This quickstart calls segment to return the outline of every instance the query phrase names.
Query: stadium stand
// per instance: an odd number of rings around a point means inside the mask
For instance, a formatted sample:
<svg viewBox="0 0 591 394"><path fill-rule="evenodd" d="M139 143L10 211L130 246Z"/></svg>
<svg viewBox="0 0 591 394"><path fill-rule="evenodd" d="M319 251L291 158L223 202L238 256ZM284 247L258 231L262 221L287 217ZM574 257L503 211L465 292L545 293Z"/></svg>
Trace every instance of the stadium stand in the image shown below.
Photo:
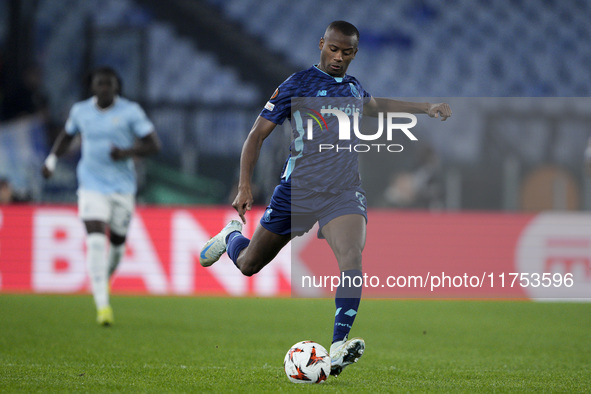
<svg viewBox="0 0 591 394"><path fill-rule="evenodd" d="M122 34L108 42L108 52L98 53L91 61L96 64L106 61L121 70L127 70L130 55L138 48L130 50L130 45L147 45L147 56L136 61L143 63L134 69L146 68L145 81L138 81L136 85L147 84L145 97L139 97L139 86L131 86L132 92L125 92L140 101L169 101L183 103L194 101L213 103L247 103L258 98L260 94L255 86L240 80L236 72L228 67L221 66L212 55L198 51L188 39L178 36L171 25L159 22L145 9L128 0L109 0L102 2L83 2L66 0L58 2L44 0L40 2L37 14L37 52L45 68L47 81L51 81L52 91L51 101L57 113L62 115L81 94L80 88L81 70L93 64L84 65L88 41L79 39L93 33L88 29L101 31L121 29ZM146 42L120 40L122 36L130 33L131 28L147 30ZM136 81L134 77L127 78L124 72L124 81ZM234 93L229 96L223 93L231 89Z"/></svg>
<svg viewBox="0 0 591 394"><path fill-rule="evenodd" d="M303 0L286 4L270 0L209 0L228 17L243 25L245 30L258 37L275 50L284 54L299 67L308 66L317 56L317 42L326 24L326 18L309 16L326 15L328 19L345 19L357 25L361 32L361 50L368 51L352 65L351 73L365 81L373 96L588 96L591 91L591 80L586 69L591 60L591 54L585 47L591 33L587 23L591 4L585 1L549 1L540 6L528 1L512 0L491 2L487 1L455 0L443 2L435 0L401 1L374 0L358 2ZM282 29L268 30L282 20Z"/></svg>
<svg viewBox="0 0 591 394"><path fill-rule="evenodd" d="M591 16L591 3L583 0L563 1L549 0L537 5L525 0L451 0L444 2L433 0L369 0L362 2L302 0L294 3L269 0L107 0L96 2L38 0L35 14L33 58L43 69L52 115L61 124L71 104L83 95L81 81L85 72L98 63L108 63L119 69L125 82L125 94L142 103L160 131L164 149L158 159L161 164L183 175L224 180L226 192L230 190L242 142L260 108L272 89L293 71L312 65L318 58L317 43L328 21L342 19L352 21L361 31L360 53L349 69L374 96L419 98L424 97L589 97L591 92L591 52L586 48L591 34L587 21ZM502 189L504 173L515 160L520 176L537 165L550 162L568 169L583 183L580 167L581 147L587 135L588 99L555 101L493 100L474 102L476 109L486 106L477 117L464 107L453 112L465 120L466 127L440 126L437 132L423 132L420 138L431 145L446 166L446 179L463 179L461 208L507 209L491 190ZM264 180L283 159L286 135L279 133L268 142L262 156ZM480 165L494 172L498 182L482 186L487 192L476 194L464 185L477 179L480 172L473 169ZM7 39L6 13L0 12L0 44ZM511 115L518 106L531 119L522 119Z"/></svg>

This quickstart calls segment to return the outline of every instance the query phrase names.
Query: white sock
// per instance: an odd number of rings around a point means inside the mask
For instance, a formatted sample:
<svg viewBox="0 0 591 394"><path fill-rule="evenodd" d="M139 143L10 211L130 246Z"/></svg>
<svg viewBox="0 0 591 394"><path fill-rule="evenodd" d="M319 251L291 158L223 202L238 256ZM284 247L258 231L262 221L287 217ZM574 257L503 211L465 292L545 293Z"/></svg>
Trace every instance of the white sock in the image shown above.
<svg viewBox="0 0 591 394"><path fill-rule="evenodd" d="M92 233L86 236L87 255L86 258L89 275L91 282L91 286L94 299L97 309L105 307L109 305L108 283L108 272L106 252L107 238L105 234L99 233Z"/></svg>
<svg viewBox="0 0 591 394"><path fill-rule="evenodd" d="M113 245L111 242L108 259L109 265L109 270L108 272L109 278L111 277L117 268L125 252L125 243L118 245Z"/></svg>

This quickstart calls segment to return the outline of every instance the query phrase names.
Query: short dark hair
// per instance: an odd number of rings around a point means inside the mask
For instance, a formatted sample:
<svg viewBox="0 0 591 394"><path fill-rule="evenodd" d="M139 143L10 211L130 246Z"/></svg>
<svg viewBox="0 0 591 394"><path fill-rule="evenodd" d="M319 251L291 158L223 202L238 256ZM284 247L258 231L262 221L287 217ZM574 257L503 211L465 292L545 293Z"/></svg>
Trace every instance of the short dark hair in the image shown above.
<svg viewBox="0 0 591 394"><path fill-rule="evenodd" d="M325 32L332 30L337 30L347 36L356 36L358 41L360 36L359 30L352 24L348 22L341 20L337 20L339 21L334 21L329 24Z"/></svg>
<svg viewBox="0 0 591 394"><path fill-rule="evenodd" d="M121 94L123 86L121 77L115 69L109 66L99 66L88 73L86 77L86 87L88 92L92 92L92 82L95 76L100 74L105 75L113 76L117 80L118 86L118 94Z"/></svg>

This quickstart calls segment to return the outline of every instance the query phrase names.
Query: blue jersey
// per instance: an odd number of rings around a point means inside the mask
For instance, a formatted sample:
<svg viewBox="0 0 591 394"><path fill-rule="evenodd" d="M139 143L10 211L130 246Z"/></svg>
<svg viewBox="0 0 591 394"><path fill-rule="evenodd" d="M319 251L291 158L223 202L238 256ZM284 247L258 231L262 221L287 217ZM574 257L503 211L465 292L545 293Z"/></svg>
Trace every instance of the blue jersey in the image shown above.
<svg viewBox="0 0 591 394"><path fill-rule="evenodd" d="M292 127L293 139L290 149L290 155L285 164L282 175L282 182L289 182L294 187L319 191L336 192L353 189L360 185L358 162L358 153L345 149L359 143L358 139L353 132L349 140L339 140L339 127L336 116L320 115L320 105L328 109L335 100L342 105L343 100L347 100L347 106L358 113L360 119L363 112L363 104L371 97L354 77L347 75L341 78L333 77L314 66L294 74L279 86L260 114L264 118L276 124L282 124L285 119L289 119ZM320 151L319 146L341 146L340 150L335 149ZM312 135L307 128L309 118L314 118ZM347 115L353 115L350 110ZM350 123L353 126L353 116Z"/></svg>
<svg viewBox="0 0 591 394"><path fill-rule="evenodd" d="M97 98L93 97L77 103L72 107L65 127L66 133L72 136L80 132L82 140L81 151L81 158L77 167L77 173L79 189L90 190L105 194L119 193L126 194L136 194L136 174L132 158L115 161L110 156L110 151L113 146L123 149L131 148L136 138L141 138L150 134L155 128L139 105L121 97L117 97L112 105L105 109L99 108L96 103Z"/></svg>

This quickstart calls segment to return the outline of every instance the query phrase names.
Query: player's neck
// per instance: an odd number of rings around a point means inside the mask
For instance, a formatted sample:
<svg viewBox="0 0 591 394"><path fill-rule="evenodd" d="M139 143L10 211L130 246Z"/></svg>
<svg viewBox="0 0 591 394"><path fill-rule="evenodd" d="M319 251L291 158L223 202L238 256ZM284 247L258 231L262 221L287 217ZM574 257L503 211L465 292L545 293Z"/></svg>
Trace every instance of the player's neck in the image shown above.
<svg viewBox="0 0 591 394"><path fill-rule="evenodd" d="M104 101L100 101L97 96L93 96L93 102L98 109L102 111L105 111L113 107L116 101L118 96L113 97L113 99Z"/></svg>
<svg viewBox="0 0 591 394"><path fill-rule="evenodd" d="M330 74L321 68L319 64L313 66L319 71L334 79L338 82L340 82L345 78L346 74L346 73L342 76L340 77L334 76Z"/></svg>

